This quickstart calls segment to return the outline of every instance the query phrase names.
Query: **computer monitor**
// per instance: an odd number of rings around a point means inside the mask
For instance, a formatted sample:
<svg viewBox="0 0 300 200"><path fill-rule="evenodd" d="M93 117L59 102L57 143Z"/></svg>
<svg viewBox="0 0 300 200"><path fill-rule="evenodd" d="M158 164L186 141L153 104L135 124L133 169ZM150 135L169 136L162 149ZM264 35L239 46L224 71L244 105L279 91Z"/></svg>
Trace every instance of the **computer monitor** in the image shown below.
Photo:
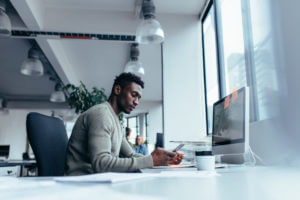
<svg viewBox="0 0 300 200"><path fill-rule="evenodd" d="M156 141L155 148L160 147L160 148L164 148L164 137L163 133L157 133L156 137Z"/></svg>
<svg viewBox="0 0 300 200"><path fill-rule="evenodd" d="M246 152L248 152L249 144L249 87L244 87L240 89L235 91L231 94L214 103L213 108L213 122L212 145L212 150L215 155L222 155L222 162L233 163L243 163L242 156L235 156L238 155L242 155Z"/></svg>
<svg viewBox="0 0 300 200"><path fill-rule="evenodd" d="M0 160L2 158L6 158L6 160L9 156L10 145L0 145Z"/></svg>

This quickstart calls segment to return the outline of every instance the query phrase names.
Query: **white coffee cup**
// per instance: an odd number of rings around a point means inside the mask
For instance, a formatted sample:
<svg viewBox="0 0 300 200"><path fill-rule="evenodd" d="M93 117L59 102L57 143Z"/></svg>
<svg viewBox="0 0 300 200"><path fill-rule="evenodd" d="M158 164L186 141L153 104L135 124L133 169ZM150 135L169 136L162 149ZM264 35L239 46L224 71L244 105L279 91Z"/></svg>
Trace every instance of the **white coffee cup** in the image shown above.
<svg viewBox="0 0 300 200"><path fill-rule="evenodd" d="M197 151L195 152L196 156L197 169L200 170L212 171L215 170L215 156L211 154L213 153L210 151Z"/></svg>

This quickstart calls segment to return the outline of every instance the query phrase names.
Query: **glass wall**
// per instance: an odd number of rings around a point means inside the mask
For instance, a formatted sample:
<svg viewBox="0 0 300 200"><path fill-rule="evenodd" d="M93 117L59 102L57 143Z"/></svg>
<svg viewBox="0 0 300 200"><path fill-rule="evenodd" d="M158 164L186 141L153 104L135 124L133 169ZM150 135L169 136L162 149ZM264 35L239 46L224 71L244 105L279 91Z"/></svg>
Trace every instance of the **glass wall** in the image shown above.
<svg viewBox="0 0 300 200"><path fill-rule="evenodd" d="M203 19L202 24L203 47L204 49L204 69L206 85L206 105L207 125L207 129L210 134L212 131L212 110L214 102L218 100L220 91L219 91L218 68L217 61L216 36L215 21L214 8L212 4L210 4L208 11Z"/></svg>
<svg viewBox="0 0 300 200"><path fill-rule="evenodd" d="M230 94L234 90L246 86L250 87L250 101L251 121L262 120L276 116L278 112L276 106L276 100L279 92L278 77L278 73L275 61L274 37L270 11L271 5L271 0L216 0L209 3L213 6L208 6L206 13L202 19L203 34L204 64L206 87L206 96L208 129L211 131L211 112L213 103L219 99L217 94L219 89L220 98ZM213 37L215 30L217 37ZM215 23L211 20L215 17ZM217 51L214 49L217 45Z"/></svg>
<svg viewBox="0 0 300 200"><path fill-rule="evenodd" d="M245 51L243 29L242 17L241 2L240 0L219 0L216 5L218 16L217 14L218 28L219 47L219 52L221 56L220 62L220 66L222 66L223 72L221 75L224 81L222 84L225 86L225 90L222 94L222 96L226 96L231 93L234 89L238 89L242 87L247 86L246 74Z"/></svg>

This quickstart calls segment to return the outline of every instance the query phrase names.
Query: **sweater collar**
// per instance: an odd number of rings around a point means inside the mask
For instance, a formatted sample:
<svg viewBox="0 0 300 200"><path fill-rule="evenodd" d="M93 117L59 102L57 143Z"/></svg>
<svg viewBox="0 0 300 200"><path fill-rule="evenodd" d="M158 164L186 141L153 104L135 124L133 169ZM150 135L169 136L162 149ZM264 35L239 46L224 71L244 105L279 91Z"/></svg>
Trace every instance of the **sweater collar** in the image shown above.
<svg viewBox="0 0 300 200"><path fill-rule="evenodd" d="M117 115L108 101L104 102L108 107L111 113L113 113L113 116L119 120L119 116Z"/></svg>

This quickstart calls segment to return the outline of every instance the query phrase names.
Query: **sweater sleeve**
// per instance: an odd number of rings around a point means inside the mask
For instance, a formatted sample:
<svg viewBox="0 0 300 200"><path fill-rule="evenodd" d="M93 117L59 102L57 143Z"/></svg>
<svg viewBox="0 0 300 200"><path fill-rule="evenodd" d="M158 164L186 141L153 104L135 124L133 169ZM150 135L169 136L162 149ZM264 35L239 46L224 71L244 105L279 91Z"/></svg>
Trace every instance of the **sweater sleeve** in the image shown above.
<svg viewBox="0 0 300 200"><path fill-rule="evenodd" d="M111 140L111 136L113 129L113 122L109 118L107 113L95 110L87 115L88 135L88 150L93 170L95 173L102 172L125 172L136 171L136 170L153 166L152 158L151 156L135 157L131 157L121 158L117 155L112 155L111 151L112 147Z"/></svg>

